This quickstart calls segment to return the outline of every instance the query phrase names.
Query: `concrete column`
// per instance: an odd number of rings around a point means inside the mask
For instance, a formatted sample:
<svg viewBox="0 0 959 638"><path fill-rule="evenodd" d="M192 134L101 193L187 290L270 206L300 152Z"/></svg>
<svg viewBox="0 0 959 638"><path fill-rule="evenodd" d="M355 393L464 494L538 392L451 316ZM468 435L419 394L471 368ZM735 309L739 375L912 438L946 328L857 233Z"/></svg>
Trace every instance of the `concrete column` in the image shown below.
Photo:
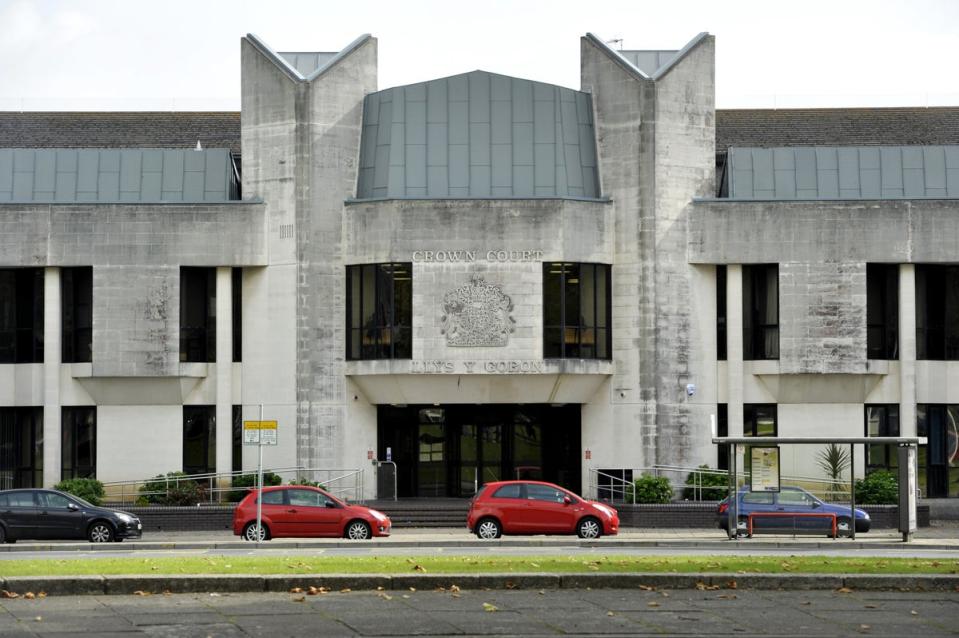
<svg viewBox="0 0 959 638"><path fill-rule="evenodd" d="M744 372L743 357L743 322L742 311L743 305L742 266L730 264L727 268L727 302L726 306L727 318L727 362L728 432L730 437L743 437L743 376Z"/></svg>
<svg viewBox="0 0 959 638"><path fill-rule="evenodd" d="M899 340L900 378L900 436L916 436L917 428L916 393L916 357L917 353L916 334L916 311L915 268L914 264L901 264L899 270Z"/></svg>
<svg viewBox="0 0 959 638"><path fill-rule="evenodd" d="M51 487L61 480L61 415L60 392L61 338L61 305L60 268L49 267L45 269L44 286L44 350L43 375L43 486Z"/></svg>
<svg viewBox="0 0 959 638"><path fill-rule="evenodd" d="M233 339L232 326L232 267L217 267L216 272L216 360L215 364L216 392L216 473L232 472L232 343Z"/></svg>

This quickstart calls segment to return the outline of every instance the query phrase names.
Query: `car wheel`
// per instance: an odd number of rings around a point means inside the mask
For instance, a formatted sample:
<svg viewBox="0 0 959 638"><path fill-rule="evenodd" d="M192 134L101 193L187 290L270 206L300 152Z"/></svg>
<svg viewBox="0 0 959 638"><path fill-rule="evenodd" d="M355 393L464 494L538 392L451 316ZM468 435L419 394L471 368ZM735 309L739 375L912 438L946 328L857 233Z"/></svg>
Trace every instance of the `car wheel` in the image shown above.
<svg viewBox="0 0 959 638"><path fill-rule="evenodd" d="M247 524L244 528L242 536L246 541L257 542L268 540L271 538L269 528L266 524L261 522L261 526L259 529L255 521Z"/></svg>
<svg viewBox="0 0 959 638"><path fill-rule="evenodd" d="M358 520L348 523L345 533L345 537L354 540L366 540L371 538L371 528L366 522Z"/></svg>
<svg viewBox="0 0 959 638"><path fill-rule="evenodd" d="M836 523L838 536L849 536L851 533L851 526L849 517L838 517Z"/></svg>
<svg viewBox="0 0 959 638"><path fill-rule="evenodd" d="M114 530L110 524L104 521L96 521L89 527L87 535L88 539L91 543L100 543L113 542L115 535Z"/></svg>
<svg viewBox="0 0 959 638"><path fill-rule="evenodd" d="M499 538L502 534L501 524L496 520L492 518L483 518L476 526L475 533L478 538L485 540L491 540Z"/></svg>
<svg viewBox="0 0 959 638"><path fill-rule="evenodd" d="M577 525L577 534L580 539L595 539L601 537L602 529L600 521L591 517L586 517L579 521Z"/></svg>

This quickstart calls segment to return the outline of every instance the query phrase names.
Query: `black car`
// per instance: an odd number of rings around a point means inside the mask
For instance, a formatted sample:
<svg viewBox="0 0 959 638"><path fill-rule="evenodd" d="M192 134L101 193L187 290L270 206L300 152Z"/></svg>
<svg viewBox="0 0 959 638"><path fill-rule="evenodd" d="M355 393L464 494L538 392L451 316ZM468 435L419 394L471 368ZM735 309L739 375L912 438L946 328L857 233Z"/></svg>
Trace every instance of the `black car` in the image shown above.
<svg viewBox="0 0 959 638"><path fill-rule="evenodd" d="M0 542L12 543L20 539L86 539L92 542L118 542L126 538L140 538L142 534L142 524L136 516L119 510L95 506L76 496L50 489L16 489L0 491Z"/></svg>

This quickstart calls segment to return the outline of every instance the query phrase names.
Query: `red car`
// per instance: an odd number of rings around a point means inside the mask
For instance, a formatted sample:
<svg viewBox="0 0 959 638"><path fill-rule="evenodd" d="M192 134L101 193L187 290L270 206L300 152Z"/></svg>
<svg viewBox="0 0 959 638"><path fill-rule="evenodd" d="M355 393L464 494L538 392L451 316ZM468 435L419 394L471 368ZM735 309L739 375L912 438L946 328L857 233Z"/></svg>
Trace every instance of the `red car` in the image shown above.
<svg viewBox="0 0 959 638"><path fill-rule="evenodd" d="M472 500L467 519L467 528L481 539L495 539L504 534L577 534L580 538L594 539L604 535L614 535L618 533L619 521L618 513L613 507L599 502L586 500L554 484L537 481L504 481L486 484Z"/></svg>
<svg viewBox="0 0 959 638"><path fill-rule="evenodd" d="M289 485L283 486L264 487L261 513L263 529L258 536L256 524L257 510L257 491L253 490L245 496L235 509L233 523L233 532L247 540L253 541L284 537L343 537L356 540L362 540L390 535L391 521L384 513L364 506L348 504L319 488L308 486Z"/></svg>

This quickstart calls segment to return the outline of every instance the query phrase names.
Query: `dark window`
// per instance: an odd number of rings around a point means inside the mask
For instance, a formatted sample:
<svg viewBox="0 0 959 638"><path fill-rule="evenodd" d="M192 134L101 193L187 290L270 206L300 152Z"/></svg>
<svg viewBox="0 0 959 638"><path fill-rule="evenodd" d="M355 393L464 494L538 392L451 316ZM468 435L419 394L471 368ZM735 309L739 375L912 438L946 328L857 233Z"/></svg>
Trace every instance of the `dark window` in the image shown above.
<svg viewBox="0 0 959 638"><path fill-rule="evenodd" d="M215 472L215 455L216 451L215 438L216 431L215 418L215 406L183 406L183 471L187 474L202 474Z"/></svg>
<svg viewBox="0 0 959 638"><path fill-rule="evenodd" d="M216 301L216 269L207 267L181 267L180 324L180 362L214 362L216 355L215 313Z"/></svg>
<svg viewBox="0 0 959 638"><path fill-rule="evenodd" d="M917 464L919 471L918 482L922 497L933 498L954 497L959 496L959 453L957 453L957 424L959 424L959 405L929 404L917 404L917 436L927 438L927 445L919 446Z"/></svg>
<svg viewBox="0 0 959 638"><path fill-rule="evenodd" d="M44 272L42 268L22 268L18 269L0 269L0 363L43 363L44 293Z"/></svg>
<svg viewBox="0 0 959 638"><path fill-rule="evenodd" d="M865 437L900 437L899 412L899 406L895 404L887 405L865 405ZM868 470L879 469L893 469L898 467L897 446L881 444L868 444L866 448L866 464Z"/></svg>
<svg viewBox="0 0 959 638"><path fill-rule="evenodd" d="M8 407L0 409L0 489L41 487L43 479L43 407Z"/></svg>
<svg viewBox="0 0 959 638"><path fill-rule="evenodd" d="M526 484L527 494L527 499L532 500L545 501L557 503L563 503L567 495L565 492L545 485L533 484Z"/></svg>
<svg viewBox="0 0 959 638"><path fill-rule="evenodd" d="M62 362L67 363L92 362L92 267L71 267L61 269L61 318L62 340Z"/></svg>
<svg viewBox="0 0 959 638"><path fill-rule="evenodd" d="M610 266L599 264L547 262L543 264L544 358L566 358L611 359L611 285Z"/></svg>
<svg viewBox="0 0 959 638"><path fill-rule="evenodd" d="M777 418L777 404L743 404L743 436L748 437L774 437L778 435ZM748 445L745 450L744 468L747 473L751 473L751 455L750 448Z"/></svg>
<svg viewBox="0 0 959 638"><path fill-rule="evenodd" d="M346 271L347 305L347 360L376 359L409 359L412 355L411 327L412 323L412 263L385 263L354 266L348 266Z"/></svg>
<svg viewBox="0 0 959 638"><path fill-rule="evenodd" d="M772 360L779 359L779 318L778 265L743 265L743 360Z"/></svg>
<svg viewBox="0 0 959 638"><path fill-rule="evenodd" d="M232 301L232 316L233 362L242 362L242 292L243 268L233 268L231 273Z"/></svg>
<svg viewBox="0 0 959 638"><path fill-rule="evenodd" d="M91 406L62 407L61 416L61 480L77 478L96 478L96 407Z"/></svg>
<svg viewBox="0 0 959 638"><path fill-rule="evenodd" d="M959 266L951 265L916 265L916 305L917 359L938 360L959 360Z"/></svg>
<svg viewBox="0 0 959 638"><path fill-rule="evenodd" d="M716 272L717 323L716 327L717 341L717 360L727 360L727 269L725 265L716 265Z"/></svg>
<svg viewBox="0 0 959 638"><path fill-rule="evenodd" d="M717 405L717 437L728 437L728 405L724 403ZM729 470L729 445L719 445L717 452L717 468L723 470Z"/></svg>
<svg viewBox="0 0 959 638"><path fill-rule="evenodd" d="M521 488L520 484L510 484L499 488L493 495L493 498L509 498L516 499L521 498Z"/></svg>
<svg viewBox="0 0 959 638"><path fill-rule="evenodd" d="M867 351L869 359L898 359L898 298L899 266L894 264L867 264Z"/></svg>
<svg viewBox="0 0 959 638"><path fill-rule="evenodd" d="M232 405L232 471L236 472L242 470L242 457L243 435L242 412L242 406L238 405Z"/></svg>
<svg viewBox="0 0 959 638"><path fill-rule="evenodd" d="M284 502L287 490L275 490L263 493L263 497L262 501L264 505L282 505ZM257 502L255 498L253 502Z"/></svg>

